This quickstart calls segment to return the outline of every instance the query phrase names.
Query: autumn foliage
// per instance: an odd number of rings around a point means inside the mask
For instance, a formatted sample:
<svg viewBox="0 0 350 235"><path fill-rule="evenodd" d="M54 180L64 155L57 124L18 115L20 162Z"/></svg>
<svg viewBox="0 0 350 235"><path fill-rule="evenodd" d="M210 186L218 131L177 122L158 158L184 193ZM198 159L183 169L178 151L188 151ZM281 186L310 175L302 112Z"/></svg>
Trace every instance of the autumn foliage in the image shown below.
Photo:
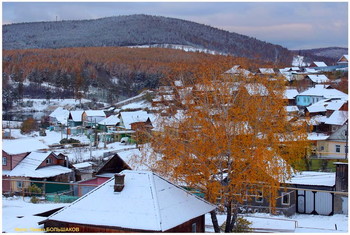
<svg viewBox="0 0 350 235"><path fill-rule="evenodd" d="M284 108L285 102L283 98L285 86L283 78L271 79L259 76L225 75L220 74L220 68L214 64L203 64L197 78L197 82L191 85L191 91L180 100L181 106L175 116L158 119L162 129L153 136L152 147L155 151L153 169L177 182L199 190L205 194L205 199L213 203L219 203L227 211L226 232L232 231L235 223L237 209L244 200L255 200L256 196L263 194L265 200L269 201L272 209L275 205L280 184L291 176L293 164L304 156L307 145L305 125L291 125L287 120L287 114Z"/></svg>

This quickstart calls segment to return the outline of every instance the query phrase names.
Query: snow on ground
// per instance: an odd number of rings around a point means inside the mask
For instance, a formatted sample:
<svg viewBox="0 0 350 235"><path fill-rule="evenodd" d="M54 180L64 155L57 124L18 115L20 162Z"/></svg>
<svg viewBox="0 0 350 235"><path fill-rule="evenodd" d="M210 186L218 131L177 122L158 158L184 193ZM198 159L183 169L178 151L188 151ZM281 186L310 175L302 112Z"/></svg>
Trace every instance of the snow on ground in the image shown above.
<svg viewBox="0 0 350 235"><path fill-rule="evenodd" d="M30 111L30 112L34 111L38 112L43 111L54 111L57 107L61 107L67 109L72 108L81 103L87 103L91 102L91 100L83 99L81 99L81 101L74 99L50 99L49 101L45 99L23 99L23 103L25 104L29 102L33 102L33 106L32 104L31 107L20 107L18 106L13 109L18 109L22 112Z"/></svg>
<svg viewBox="0 0 350 235"><path fill-rule="evenodd" d="M152 106L150 102L143 100L141 101L135 102L128 104L122 106L121 109L125 110L132 109L140 109L151 108Z"/></svg>
<svg viewBox="0 0 350 235"><path fill-rule="evenodd" d="M327 216L304 214L296 214L290 217L288 217L281 215L273 215L261 213L255 213L253 214L246 214L242 216L249 221L252 222L251 226L254 230L254 232L276 232L281 233L285 232L290 233L348 233L348 215L338 214L331 216ZM213 228L210 214L206 214L205 219L206 228L206 232L214 232ZM227 215L217 215L219 225L222 225L225 221Z"/></svg>
<svg viewBox="0 0 350 235"><path fill-rule="evenodd" d="M24 197L26 198L18 197L14 197L8 198L2 197L2 232L11 233L33 233L44 232L40 230L43 229L43 225L38 226L38 222L45 219L46 217L34 216L34 214L40 213L61 207L68 205L67 203L53 203L47 202L34 204L30 202L30 197Z"/></svg>
<svg viewBox="0 0 350 235"><path fill-rule="evenodd" d="M91 153L89 146L85 147L69 148L59 149L50 149L56 153L62 153L68 156L69 160L76 163L92 159L100 158L104 156L108 152L120 151L124 149L129 149L136 148L136 145L128 145L118 142L107 144L106 147L100 141L98 148L94 147L91 147ZM46 131L47 136L40 136L38 132L34 132L28 135L22 135L19 129L11 129L11 136L17 140L20 139L34 139L38 140L44 144L48 146L48 145L59 144L60 140L67 137L66 134L61 134L61 132L53 131ZM90 144L90 140L86 135L82 134L83 135L69 135L68 138L73 138L78 140L84 144ZM10 139L5 141L11 141Z"/></svg>
<svg viewBox="0 0 350 235"><path fill-rule="evenodd" d="M281 215L277 216L261 213L243 215L247 219L252 222L251 228L259 228L256 232L271 232L308 233L348 233L348 216L344 215L323 216L315 215L297 214L290 217L286 217ZM7 198L3 197L2 200L2 232L12 233L25 232L42 232L43 225L38 225L39 221L45 220L45 217L33 216L35 214L47 211L68 205L67 203L40 202L36 204L30 203L30 198L14 197ZM212 224L210 214L206 214L205 217L206 232L213 232ZM224 223L226 216L224 215L217 215L219 225ZM337 226L337 230L335 229L335 225ZM24 216L21 218L17 217Z"/></svg>

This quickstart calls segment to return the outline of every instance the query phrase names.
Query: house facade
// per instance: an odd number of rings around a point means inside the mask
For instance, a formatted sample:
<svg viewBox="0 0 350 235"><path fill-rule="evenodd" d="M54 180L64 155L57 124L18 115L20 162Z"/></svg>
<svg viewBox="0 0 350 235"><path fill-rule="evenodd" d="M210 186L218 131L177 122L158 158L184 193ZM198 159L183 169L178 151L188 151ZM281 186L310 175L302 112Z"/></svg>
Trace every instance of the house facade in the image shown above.
<svg viewBox="0 0 350 235"><path fill-rule="evenodd" d="M55 192L60 191L65 189L69 189L69 186L56 185L44 183L46 181L65 182L69 182L74 180L74 173L67 165L67 157L61 154L58 155L52 152L31 152L26 155L10 170L3 171L3 181L4 182L3 192L11 193L14 194L19 193L23 193L27 192L27 188L32 184L36 184L43 189L45 193ZM30 181L39 181L43 183L35 182Z"/></svg>
<svg viewBox="0 0 350 235"><path fill-rule="evenodd" d="M317 158L328 159L346 159L347 138L346 135L348 128L347 124L346 124L333 133L325 140L321 140L317 141L317 148L316 155L317 153Z"/></svg>

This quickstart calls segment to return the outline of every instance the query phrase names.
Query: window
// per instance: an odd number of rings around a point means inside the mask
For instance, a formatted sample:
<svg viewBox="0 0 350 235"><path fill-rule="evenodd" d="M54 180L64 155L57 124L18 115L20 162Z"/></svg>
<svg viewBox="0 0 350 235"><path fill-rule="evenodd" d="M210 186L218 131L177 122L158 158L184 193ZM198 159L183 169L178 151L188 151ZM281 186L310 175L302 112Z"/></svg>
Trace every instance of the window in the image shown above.
<svg viewBox="0 0 350 235"><path fill-rule="evenodd" d="M4 157L3 155L2 160L2 165L5 166L7 165L7 157Z"/></svg>
<svg viewBox="0 0 350 235"><path fill-rule="evenodd" d="M46 161L47 164L51 164L52 163L52 159L51 158L47 158Z"/></svg>
<svg viewBox="0 0 350 235"><path fill-rule="evenodd" d="M17 188L22 188L23 186L23 182L21 181L17 181L16 184L17 184Z"/></svg>
<svg viewBox="0 0 350 235"><path fill-rule="evenodd" d="M324 146L320 146L320 151L324 151Z"/></svg>
<svg viewBox="0 0 350 235"><path fill-rule="evenodd" d="M263 192L261 191L257 191L257 195L255 199L256 202L263 203Z"/></svg>
<svg viewBox="0 0 350 235"><path fill-rule="evenodd" d="M335 145L335 151L338 153L340 153L340 147L341 149L340 145Z"/></svg>
<svg viewBox="0 0 350 235"><path fill-rule="evenodd" d="M193 223L192 226L192 233L196 233L197 231L196 223Z"/></svg>
<svg viewBox="0 0 350 235"><path fill-rule="evenodd" d="M290 205L290 194L285 192L282 192L282 199L281 204L284 205Z"/></svg>

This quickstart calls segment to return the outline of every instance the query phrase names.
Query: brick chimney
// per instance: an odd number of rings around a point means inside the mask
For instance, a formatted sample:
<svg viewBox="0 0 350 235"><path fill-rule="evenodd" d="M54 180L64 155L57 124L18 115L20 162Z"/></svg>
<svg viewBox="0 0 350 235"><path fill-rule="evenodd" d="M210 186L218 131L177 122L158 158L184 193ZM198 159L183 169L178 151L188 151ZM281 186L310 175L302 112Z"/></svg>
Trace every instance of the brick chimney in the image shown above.
<svg viewBox="0 0 350 235"><path fill-rule="evenodd" d="M123 190L124 186L124 181L125 175L123 174L117 174L119 173L115 174L114 179L115 177L114 192L121 192Z"/></svg>

